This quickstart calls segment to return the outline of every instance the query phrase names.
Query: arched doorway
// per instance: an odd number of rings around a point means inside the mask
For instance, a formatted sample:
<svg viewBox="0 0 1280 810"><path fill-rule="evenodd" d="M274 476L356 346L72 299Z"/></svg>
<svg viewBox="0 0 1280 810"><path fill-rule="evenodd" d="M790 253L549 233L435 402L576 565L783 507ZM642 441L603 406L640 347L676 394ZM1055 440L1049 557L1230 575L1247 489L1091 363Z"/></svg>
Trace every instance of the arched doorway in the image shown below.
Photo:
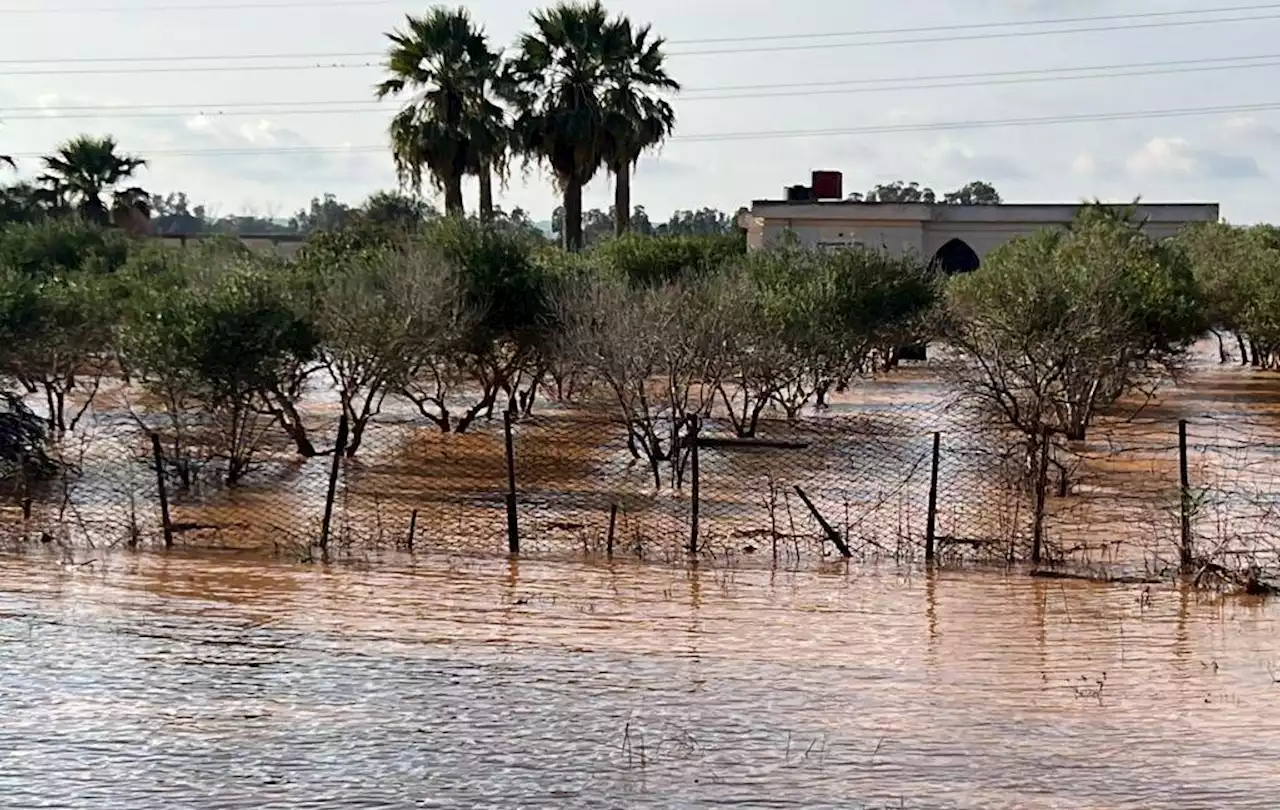
<svg viewBox="0 0 1280 810"><path fill-rule="evenodd" d="M962 239L953 238L941 246L934 255L930 263L930 268L949 276L956 274L972 272L980 268L980 259L974 250ZM896 348L890 361L891 365L896 365L898 361L923 361L927 359L926 345L910 345Z"/></svg>
<svg viewBox="0 0 1280 810"><path fill-rule="evenodd" d="M934 255L930 265L947 275L972 272L980 268L980 260L977 254L966 242L958 238L953 238L941 246Z"/></svg>

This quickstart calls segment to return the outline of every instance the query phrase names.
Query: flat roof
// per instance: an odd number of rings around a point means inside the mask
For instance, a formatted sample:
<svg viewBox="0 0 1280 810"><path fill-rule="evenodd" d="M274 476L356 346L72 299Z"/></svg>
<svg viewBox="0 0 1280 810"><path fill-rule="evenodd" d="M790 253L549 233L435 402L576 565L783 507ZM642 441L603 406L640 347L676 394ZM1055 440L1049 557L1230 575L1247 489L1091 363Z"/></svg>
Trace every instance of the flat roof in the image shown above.
<svg viewBox="0 0 1280 810"><path fill-rule="evenodd" d="M852 219L913 221L1023 222L1069 222L1080 209L1094 203L1023 203L976 205L876 202L841 200L753 200L749 215L766 218L847 220ZM1101 203L1106 207L1116 209L1134 208L1137 213L1153 222L1184 222L1215 221L1219 219L1220 204L1209 202L1147 203Z"/></svg>

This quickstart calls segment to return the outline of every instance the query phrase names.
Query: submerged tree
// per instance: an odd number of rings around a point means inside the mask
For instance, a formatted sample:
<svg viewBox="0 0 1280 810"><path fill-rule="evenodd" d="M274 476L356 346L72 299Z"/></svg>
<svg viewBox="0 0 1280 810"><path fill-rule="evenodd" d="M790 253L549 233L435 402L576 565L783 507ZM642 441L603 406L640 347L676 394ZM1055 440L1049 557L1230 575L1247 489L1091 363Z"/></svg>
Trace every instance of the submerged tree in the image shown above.
<svg viewBox="0 0 1280 810"><path fill-rule="evenodd" d="M319 341L312 324L287 293L280 268L259 257L231 255L212 265L170 266L172 276L136 286L121 336L122 353L129 366L141 373L143 386L162 405L174 445L172 459L185 486L193 483L193 461L221 460L225 484L236 485L253 466L271 426L277 423L275 393L291 387L283 380L316 354Z"/></svg>
<svg viewBox="0 0 1280 810"><path fill-rule="evenodd" d="M1069 230L1045 230L1012 241L993 252L978 272L952 278L949 300L952 323L949 340L962 356L956 368L962 392L1010 426L1032 437L1057 433L1071 440L1083 440L1097 413L1127 394L1149 389L1174 370L1189 344L1206 329L1202 305L1190 263L1178 247L1154 242L1136 225L1092 206L1083 211Z"/></svg>

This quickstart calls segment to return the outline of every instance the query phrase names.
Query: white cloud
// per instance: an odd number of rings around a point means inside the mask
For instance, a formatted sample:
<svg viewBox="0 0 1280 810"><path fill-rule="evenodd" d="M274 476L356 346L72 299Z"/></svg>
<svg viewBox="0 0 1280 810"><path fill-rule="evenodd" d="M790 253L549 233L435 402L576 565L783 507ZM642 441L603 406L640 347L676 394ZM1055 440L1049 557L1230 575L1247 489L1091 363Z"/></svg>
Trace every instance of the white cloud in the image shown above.
<svg viewBox="0 0 1280 810"><path fill-rule="evenodd" d="M1255 158L1247 155L1234 155L1210 149L1193 147L1186 139L1178 137L1154 137L1127 158L1125 165L1130 174L1141 177L1246 179L1261 177L1263 173Z"/></svg>
<svg viewBox="0 0 1280 810"><path fill-rule="evenodd" d="M1013 160L1001 155L980 153L968 145L944 136L925 148L923 154L924 162L933 177L949 180L985 179L990 180L1022 178L1024 173Z"/></svg>
<svg viewBox="0 0 1280 810"><path fill-rule="evenodd" d="M59 106L60 96L55 93L43 93L36 97L36 103L42 110L42 114L48 117L59 117L60 113L55 107Z"/></svg>
<svg viewBox="0 0 1280 810"><path fill-rule="evenodd" d="M1280 141L1280 129L1253 116L1237 116L1226 119L1222 124L1222 128L1229 137L1240 139L1253 139L1272 143Z"/></svg>
<svg viewBox="0 0 1280 810"><path fill-rule="evenodd" d="M1080 153L1073 161L1071 166L1073 173L1080 176L1087 177L1092 177L1097 175L1099 166L1099 159L1095 156L1089 153Z"/></svg>

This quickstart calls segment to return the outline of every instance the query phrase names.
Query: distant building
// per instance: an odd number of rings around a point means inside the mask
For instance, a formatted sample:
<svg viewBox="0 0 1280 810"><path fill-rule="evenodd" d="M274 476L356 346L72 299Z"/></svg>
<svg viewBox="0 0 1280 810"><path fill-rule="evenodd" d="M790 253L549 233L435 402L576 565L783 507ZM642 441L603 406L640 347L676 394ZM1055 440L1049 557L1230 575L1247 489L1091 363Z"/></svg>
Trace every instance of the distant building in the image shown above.
<svg viewBox="0 0 1280 810"><path fill-rule="evenodd" d="M971 205L855 202L843 199L841 175L837 172L814 172L812 185L787 187L783 200L755 200L737 223L747 232L748 248L755 249L780 242L789 232L802 246L815 247L861 246L885 249L896 255L912 253L938 261L949 273L975 270L989 252L1009 240L1043 228L1068 225L1083 206L1079 204L1017 204ZM1156 239L1171 237L1189 223L1218 221L1220 207L1215 203L1141 204L1135 207L1135 216L1146 223L1145 231Z"/></svg>
<svg viewBox="0 0 1280 810"><path fill-rule="evenodd" d="M183 248L194 244L200 240L231 236L237 239L252 250L264 253L272 253L290 260L306 242L306 234L224 234L211 232L194 234L156 234L152 237L168 247Z"/></svg>

